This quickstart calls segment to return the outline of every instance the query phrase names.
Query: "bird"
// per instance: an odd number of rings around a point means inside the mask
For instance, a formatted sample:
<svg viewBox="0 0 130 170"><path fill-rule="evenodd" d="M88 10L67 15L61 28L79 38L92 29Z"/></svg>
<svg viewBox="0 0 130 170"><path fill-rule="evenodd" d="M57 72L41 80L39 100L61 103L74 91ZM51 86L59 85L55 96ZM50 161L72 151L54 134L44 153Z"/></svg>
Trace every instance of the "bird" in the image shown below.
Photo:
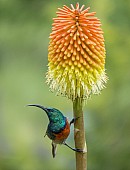
<svg viewBox="0 0 130 170"><path fill-rule="evenodd" d="M57 144L62 144L66 146L72 150L78 152L83 152L82 149L74 148L73 148L66 143L66 139L67 139L70 133L70 128L71 124L75 122L79 117L78 118L74 118L69 122L67 118L67 117L64 116L62 112L55 108L47 107L41 106L43 105L35 104L29 104L26 106L32 106L37 107L43 110L47 114L49 121L49 123L45 134L44 137L47 135L50 140L52 140L52 153L53 159L56 155L57 148Z"/></svg>

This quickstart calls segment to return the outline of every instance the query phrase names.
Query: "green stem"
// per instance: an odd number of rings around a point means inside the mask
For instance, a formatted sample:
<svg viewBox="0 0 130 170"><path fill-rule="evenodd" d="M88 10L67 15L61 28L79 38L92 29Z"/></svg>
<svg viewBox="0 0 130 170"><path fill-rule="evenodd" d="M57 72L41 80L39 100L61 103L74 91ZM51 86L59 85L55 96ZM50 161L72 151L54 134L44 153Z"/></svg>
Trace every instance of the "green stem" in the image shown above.
<svg viewBox="0 0 130 170"><path fill-rule="evenodd" d="M83 108L83 99L77 98L73 101L73 113L75 118L80 117L75 121L74 126L74 134L75 148L83 149L84 152L82 153L83 152L78 152L74 153L76 154L76 170L87 170L87 151L85 135L84 123Z"/></svg>

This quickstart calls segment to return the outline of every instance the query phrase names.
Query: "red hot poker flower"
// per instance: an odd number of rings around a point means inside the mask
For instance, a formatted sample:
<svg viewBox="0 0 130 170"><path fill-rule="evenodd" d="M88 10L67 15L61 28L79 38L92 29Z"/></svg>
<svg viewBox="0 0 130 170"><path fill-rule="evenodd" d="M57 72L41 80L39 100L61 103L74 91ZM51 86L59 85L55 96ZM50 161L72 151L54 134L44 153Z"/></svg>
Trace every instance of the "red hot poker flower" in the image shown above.
<svg viewBox="0 0 130 170"><path fill-rule="evenodd" d="M47 79L47 83L49 84L52 91L56 90L58 94L64 95L73 100L78 97L86 99L92 94L98 94L104 87L105 82L106 84L107 78L105 71L105 54L106 56L104 41L103 32L101 28L101 23L99 19L94 16L95 12L88 13L90 8L85 9L83 4L80 9L78 2L75 9L72 4L70 8L64 5L63 8L58 8L57 17L58 18L54 18L54 22L52 25L52 32L50 35L50 41L48 51L49 51L48 56L49 63L48 66Z"/></svg>

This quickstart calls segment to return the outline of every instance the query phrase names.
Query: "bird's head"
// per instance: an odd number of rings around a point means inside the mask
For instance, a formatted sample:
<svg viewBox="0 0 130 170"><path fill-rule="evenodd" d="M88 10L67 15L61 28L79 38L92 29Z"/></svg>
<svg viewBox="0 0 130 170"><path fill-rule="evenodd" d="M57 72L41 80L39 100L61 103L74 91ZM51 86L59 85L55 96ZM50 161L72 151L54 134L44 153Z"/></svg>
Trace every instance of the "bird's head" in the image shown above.
<svg viewBox="0 0 130 170"><path fill-rule="evenodd" d="M55 123L61 119L62 118L64 118L63 114L57 109L49 107L45 107L38 104L30 104L26 106L32 106L40 108L45 111L50 121L51 122Z"/></svg>

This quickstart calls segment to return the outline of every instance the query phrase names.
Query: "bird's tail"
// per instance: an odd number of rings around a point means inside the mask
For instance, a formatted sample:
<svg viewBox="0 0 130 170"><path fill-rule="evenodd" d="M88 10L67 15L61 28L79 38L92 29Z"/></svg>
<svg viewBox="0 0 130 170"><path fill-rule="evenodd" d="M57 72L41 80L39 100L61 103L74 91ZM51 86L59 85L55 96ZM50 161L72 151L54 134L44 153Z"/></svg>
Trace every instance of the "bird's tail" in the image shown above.
<svg viewBox="0 0 130 170"><path fill-rule="evenodd" d="M53 159L56 155L57 147L57 144L52 141L52 151Z"/></svg>

